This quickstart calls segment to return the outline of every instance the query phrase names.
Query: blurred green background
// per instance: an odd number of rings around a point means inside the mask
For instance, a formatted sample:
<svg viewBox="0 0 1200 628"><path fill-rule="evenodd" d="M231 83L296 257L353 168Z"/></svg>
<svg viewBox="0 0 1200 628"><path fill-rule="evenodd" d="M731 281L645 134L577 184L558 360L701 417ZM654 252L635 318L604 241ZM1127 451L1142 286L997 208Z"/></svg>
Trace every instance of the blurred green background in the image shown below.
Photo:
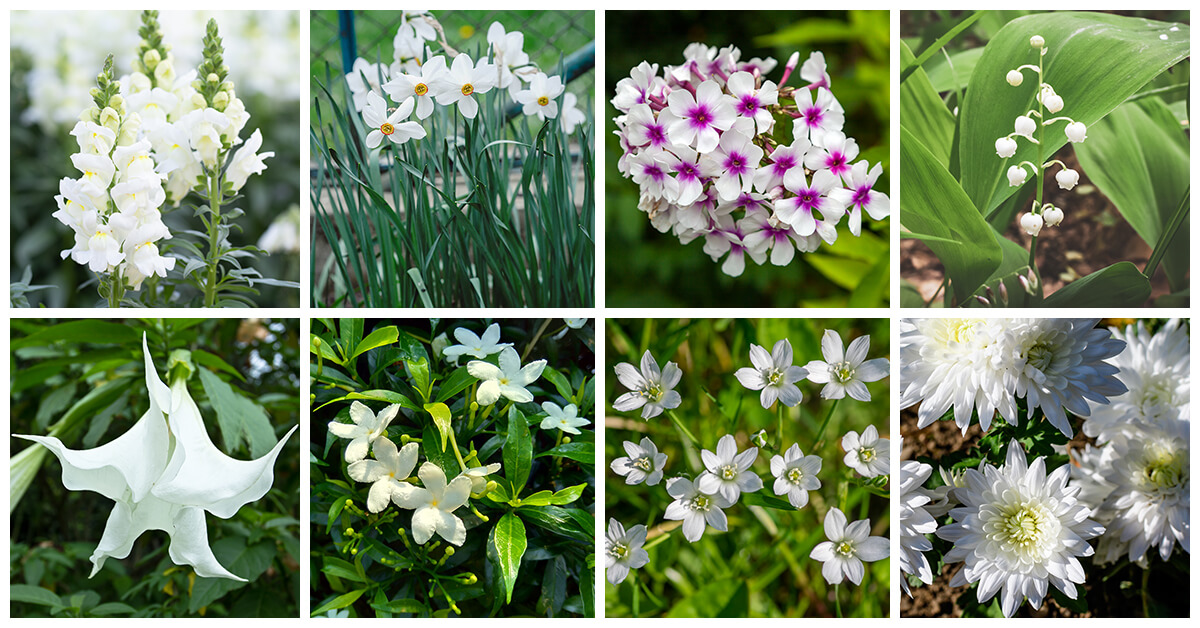
<svg viewBox="0 0 1200 628"><path fill-rule="evenodd" d="M775 510L739 503L726 510L729 532L721 533L709 528L699 542L688 543L677 528L648 551L652 561L617 587L605 582L606 617L632 616L633 580L639 581L639 616L716 616L787 617L836 616L832 589L821 575L822 563L808 557L814 545L826 540L822 523L829 508L843 503L849 521L870 518L872 536L889 536L889 501L849 481L844 503L839 494L839 481L856 475L842 462L841 436L874 424L884 439L888 437L889 379L867 384L872 400L865 403L847 399L837 404L818 450L814 450L816 433L833 403L820 398L821 384L798 382L805 401L790 410L784 424L783 450L797 443L805 454L822 456L821 487L810 493L810 503L801 510ZM684 373L676 389L684 400L674 411L706 450L714 451L718 439L729 432L737 438L739 452L750 446L749 436L765 428L771 449L761 448L753 470L765 482L760 494L774 496L769 460L778 453L777 407L762 409L758 392L743 387L733 374L739 368L750 365L749 346L752 342L770 350L778 339L790 339L796 366L823 359L819 342L826 328L837 331L846 345L859 335L870 334L869 359L889 356L889 321L885 319L681 319L608 319L605 380L605 461L626 455L621 444L648 436L668 458L662 484L629 486L605 465L605 515L629 527L642 523L651 529L649 543L662 536L662 514L672 500L665 490L666 479L685 473L694 478L700 469L697 449L691 448L666 414L643 421L639 411L617 414L610 404L626 390L617 380L612 367L623 361L636 365L647 348L662 367L674 360ZM848 617L888 617L889 560L866 563L866 576L859 587L844 581L839 592L843 614Z"/></svg>
<svg viewBox="0 0 1200 628"><path fill-rule="evenodd" d="M701 250L702 240L683 247L675 236L657 232L638 208L638 186L621 176L616 165L622 153L612 120L619 112L608 103L618 81L644 60L661 67L682 62L684 48L693 41L719 47L736 45L744 58L773 56L780 64L767 78L778 81L789 54L798 50L802 64L812 51L824 52L833 92L846 111L845 135L855 138L861 150L859 158L882 163L884 171L873 189L889 194L889 19L887 11L606 11L606 152L605 177L606 305L618 307L740 306L755 307L886 306L888 295L889 220L876 222L864 217L863 237L851 237L843 219L835 246L823 245L816 253L800 254L786 267L748 263L742 277L730 278ZM797 73L788 84L801 84Z"/></svg>

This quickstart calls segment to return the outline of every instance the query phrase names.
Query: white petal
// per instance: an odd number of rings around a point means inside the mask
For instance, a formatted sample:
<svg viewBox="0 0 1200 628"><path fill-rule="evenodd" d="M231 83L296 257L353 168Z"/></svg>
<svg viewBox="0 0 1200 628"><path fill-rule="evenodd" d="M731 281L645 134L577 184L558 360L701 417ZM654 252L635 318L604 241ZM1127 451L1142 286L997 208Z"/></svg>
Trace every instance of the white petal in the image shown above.
<svg viewBox="0 0 1200 628"><path fill-rule="evenodd" d="M186 507L179 510L173 521L174 528L171 532L171 541L168 551L173 562L180 565L191 565L200 577L220 577L245 582L246 580L226 570L216 559L209 545L208 541L204 510L198 507Z"/></svg>

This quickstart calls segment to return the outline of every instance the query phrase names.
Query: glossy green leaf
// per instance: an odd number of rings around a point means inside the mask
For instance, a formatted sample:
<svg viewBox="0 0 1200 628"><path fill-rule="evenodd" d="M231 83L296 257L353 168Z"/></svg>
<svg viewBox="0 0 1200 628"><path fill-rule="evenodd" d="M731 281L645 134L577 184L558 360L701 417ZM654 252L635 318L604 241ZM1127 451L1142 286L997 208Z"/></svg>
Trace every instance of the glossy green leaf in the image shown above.
<svg viewBox="0 0 1200 628"><path fill-rule="evenodd" d="M197 365L206 366L214 370L221 371L229 374L244 382L246 381L244 376L236 369L219 357L206 351L199 349L192 349L191 354L192 359Z"/></svg>
<svg viewBox="0 0 1200 628"><path fill-rule="evenodd" d="M554 493L549 490L542 490L520 499L520 505L527 506L545 506L551 504Z"/></svg>
<svg viewBox="0 0 1200 628"><path fill-rule="evenodd" d="M955 119L932 86L924 69L917 69L900 87L900 103L901 126L909 131L914 138L925 146L938 163L948 168L954 133ZM914 59L914 55L902 40L900 44L901 65L911 63Z"/></svg>
<svg viewBox="0 0 1200 628"><path fill-rule="evenodd" d="M341 595L336 597L322 605L312 612L312 616L324 614L331 610L335 610L343 608L352 604L367 591L365 589L359 589Z"/></svg>
<svg viewBox="0 0 1200 628"><path fill-rule="evenodd" d="M353 348L357 347L363 337L364 327L364 320L360 318L346 318L339 321L340 334L339 338L343 353L349 358L352 354Z"/></svg>
<svg viewBox="0 0 1200 628"><path fill-rule="evenodd" d="M1003 160L996 155L994 141L1013 132L1013 119L1036 107L1037 79L1027 71L1022 86L1012 87L1003 79L1008 71L1018 66L1037 63L1037 53L1029 44L1030 35L1042 35L1046 41L1045 79L1065 101L1065 108L1056 115L1069 117L1090 127L1155 77L1190 55L1190 30L1189 26L1107 14L1075 12L1052 12L1021 17L1010 22L989 41L970 80L961 110L960 167L962 186L980 212L986 214L1016 190L1008 185L1004 175L1008 167L1024 160L1037 161L1037 146L1020 139L1016 156ZM1042 154L1048 158L1066 143L1065 122L1058 122L1046 128Z"/></svg>
<svg viewBox="0 0 1200 628"><path fill-rule="evenodd" d="M361 392L353 392L343 396L326 402L313 410L318 410L326 406L337 402L358 400L367 401L380 401L398 404L405 408L416 411L420 411L423 409L406 396L393 391L383 390L368 390Z"/></svg>
<svg viewBox="0 0 1200 628"><path fill-rule="evenodd" d="M443 450L440 446L440 435L435 425L426 425L422 433L421 449L428 460L438 465L449 479L455 477L460 473L461 469L454 454L449 448Z"/></svg>
<svg viewBox="0 0 1200 628"><path fill-rule="evenodd" d="M464 365L454 371L441 382L435 400L439 402L445 402L458 393L464 390L472 384L479 381L470 374Z"/></svg>
<svg viewBox="0 0 1200 628"><path fill-rule="evenodd" d="M353 361L354 359L372 349L392 344L398 340L399 334L398 329L394 326L385 326L387 327L378 328L371 332L367 337L362 339L355 347L350 357L349 361Z"/></svg>
<svg viewBox="0 0 1200 628"><path fill-rule="evenodd" d="M412 378L412 383L415 389L421 394L423 399L428 401L431 393L432 381L428 362L425 358L421 358L415 361L405 361L407 369Z"/></svg>
<svg viewBox="0 0 1200 628"><path fill-rule="evenodd" d="M514 512L508 512L496 524L489 540L493 547L504 582L507 602L511 603L513 588L517 579L521 561L527 547L527 542L525 526L519 517Z"/></svg>
<svg viewBox="0 0 1200 628"><path fill-rule="evenodd" d="M546 367L542 373L542 377L552 383L557 391L564 399L570 400L574 397L574 392L569 382L566 377L552 367Z"/></svg>
<svg viewBox="0 0 1200 628"><path fill-rule="evenodd" d="M566 443L540 453L536 457L551 456L565 457L576 461L588 464L594 464L595 454L595 444L590 442L578 442Z"/></svg>
<svg viewBox="0 0 1200 628"><path fill-rule="evenodd" d="M452 416L449 407L442 403L425 404L425 409L431 415L440 435L440 442L442 451L446 451L447 442L452 430L451 421Z"/></svg>
<svg viewBox="0 0 1200 628"><path fill-rule="evenodd" d="M1003 282L1009 299L1008 307L1040 307L1042 303L1040 294L1031 295L1026 292L1017 277L1028 273L1028 250L998 233L994 233L996 241L1002 252L1002 258L999 265L988 278L972 295L988 297L985 287L993 288L991 299L998 305L1000 298L999 284ZM981 303L972 298L964 298L960 304L966 307L982 307Z"/></svg>
<svg viewBox="0 0 1200 628"><path fill-rule="evenodd" d="M1001 262L1002 253L995 239L994 232L971 203L966 194L950 174L903 126L901 132L901 218L903 227L916 234L932 235L940 239L925 241L942 262L951 281L947 295L969 295L985 281ZM953 297L946 302L954 303Z"/></svg>
<svg viewBox="0 0 1200 628"><path fill-rule="evenodd" d="M554 493L550 501L553 505L565 505L573 502L579 499L587 485L588 484L580 484L560 490Z"/></svg>
<svg viewBox="0 0 1200 628"><path fill-rule="evenodd" d="M1045 307L1077 308L1096 307L1141 307L1150 296L1151 288L1150 283L1134 264L1123 261L1090 274L1068 285L1046 298Z"/></svg>
<svg viewBox="0 0 1200 628"><path fill-rule="evenodd" d="M507 425L506 438L502 452L505 477L512 487L512 496L517 498L524 487L529 476L532 464L532 438L525 417L515 405L509 409Z"/></svg>
<svg viewBox="0 0 1200 628"><path fill-rule="evenodd" d="M127 604L116 602L109 602L100 604L90 610L89 615L98 617L118 615L131 615L137 612L137 609Z"/></svg>
<svg viewBox="0 0 1200 628"><path fill-rule="evenodd" d="M761 491L752 493L744 493L742 496L743 503L749 506L757 506L788 511L795 511L796 509L788 500L763 494Z"/></svg>
<svg viewBox="0 0 1200 628"><path fill-rule="evenodd" d="M1160 98L1147 98L1120 106L1104 119L1089 128L1087 141L1076 145L1076 155L1085 174L1113 203L1142 239L1152 248L1159 239L1187 191L1190 179L1190 164L1186 133ZM1170 247L1166 249L1162 263L1172 289L1186 288L1190 248L1188 234L1189 221L1185 221ZM1069 220L1070 206L1064 208Z"/></svg>
<svg viewBox="0 0 1200 628"><path fill-rule="evenodd" d="M141 341L141 332L123 324L100 320L83 319L60 323L40 330L23 338L13 339L11 345L13 349L22 347L43 345L55 342L112 344L135 344Z"/></svg>
<svg viewBox="0 0 1200 628"><path fill-rule="evenodd" d="M424 604L414 599L397 599L378 603L373 601L370 606L375 609L386 613L403 614L415 614L420 615L428 612Z"/></svg>
<svg viewBox="0 0 1200 628"><path fill-rule="evenodd" d="M53 607L61 606L65 606L59 596L45 588L23 584L12 584L10 587L10 601L15 603L17 602L34 604Z"/></svg>
<svg viewBox="0 0 1200 628"><path fill-rule="evenodd" d="M550 560L542 578L541 593L536 605L536 611L551 618L561 611L566 598L568 573L564 556L557 556Z"/></svg>

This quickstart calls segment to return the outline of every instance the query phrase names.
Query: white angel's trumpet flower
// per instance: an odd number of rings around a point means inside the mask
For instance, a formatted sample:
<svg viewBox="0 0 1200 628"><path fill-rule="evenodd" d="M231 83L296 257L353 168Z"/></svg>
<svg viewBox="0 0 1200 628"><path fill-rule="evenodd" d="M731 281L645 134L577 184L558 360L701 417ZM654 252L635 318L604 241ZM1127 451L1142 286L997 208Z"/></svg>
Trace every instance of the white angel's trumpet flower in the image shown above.
<svg viewBox="0 0 1200 628"><path fill-rule="evenodd" d="M261 498L273 484L273 463L296 426L267 454L253 461L239 461L225 455L212 444L201 420L199 411L186 388L186 377L179 377L169 389L157 376L144 335L143 343L150 408L129 431L106 445L87 450L71 450L54 437L13 435L42 444L62 463L64 486L70 490L92 490L116 502L92 558L94 576L109 557L122 559L128 556L136 539L147 530L164 530L172 538L167 552L175 564L192 566L198 576L246 580L226 570L216 559L208 543L205 510L221 518L230 518L245 504Z"/></svg>

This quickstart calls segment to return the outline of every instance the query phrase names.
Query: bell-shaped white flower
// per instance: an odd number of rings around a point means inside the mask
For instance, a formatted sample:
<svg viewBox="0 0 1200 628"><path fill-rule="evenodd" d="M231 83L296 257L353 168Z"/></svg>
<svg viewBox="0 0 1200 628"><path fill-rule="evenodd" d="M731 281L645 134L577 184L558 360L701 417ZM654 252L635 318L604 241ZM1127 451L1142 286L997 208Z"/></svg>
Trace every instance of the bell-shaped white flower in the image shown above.
<svg viewBox="0 0 1200 628"><path fill-rule="evenodd" d="M424 545L436 533L448 542L460 547L465 542L466 528L462 521L451 513L468 502L472 484L471 478L462 475L455 477L448 485L444 471L433 462L425 462L417 473L425 487L410 486L407 490L393 492L393 501L402 508L413 509L412 524L413 538L416 543Z"/></svg>
<svg viewBox="0 0 1200 628"><path fill-rule="evenodd" d="M1043 103L1049 113L1056 113L1062 110L1064 106L1064 102L1061 96L1054 93L1046 95L1043 99Z"/></svg>
<svg viewBox="0 0 1200 628"><path fill-rule="evenodd" d="M1036 49L1040 49L1044 47L1045 41L1043 37L1039 35L1033 35L1030 39L1030 46Z"/></svg>
<svg viewBox="0 0 1200 628"><path fill-rule="evenodd" d="M469 362L467 366L469 374L482 381L476 393L476 401L481 405L492 405L502 396L514 402L523 403L533 401L533 395L525 388L540 377L546 365L546 359L538 360L521 367L520 358L513 348L505 347L501 352L499 358L499 366L477 360Z"/></svg>
<svg viewBox="0 0 1200 628"><path fill-rule="evenodd" d="M388 426L395 417L399 409L399 404L389 405L377 415L368 407L360 402L354 400L350 409L350 417L353 423L342 423L335 421L329 423L328 428L331 433L340 438L350 439L351 443L346 446L345 455L346 462L353 463L364 459L374 441L386 432Z"/></svg>
<svg viewBox="0 0 1200 628"><path fill-rule="evenodd" d="M351 478L357 482L373 484L368 493L368 510L374 514L383 510L396 492L406 491L412 485L403 481L410 476L416 465L420 445L412 441L399 450L394 442L385 437L375 440L373 448L375 460L365 459L350 464L347 470Z"/></svg>
<svg viewBox="0 0 1200 628"><path fill-rule="evenodd" d="M1079 173L1072 169L1067 168L1059 171L1055 177L1060 188L1066 190L1071 190L1076 186L1079 180Z"/></svg>
<svg viewBox="0 0 1200 628"><path fill-rule="evenodd" d="M172 538L167 553L175 564L192 566L198 576L245 580L225 569L216 559L208 543L205 510L221 518L231 518L243 505L261 498L273 484L273 464L296 425L267 454L255 460L243 461L228 457L213 445L201 420L199 410L187 389L185 377L177 378L169 389L157 376L144 335L143 348L150 408L129 431L106 445L87 450L70 450L54 437L14 435L46 446L62 463L64 485L67 489L94 491L116 502L92 558L94 576L109 557L122 559L128 556L136 539L147 530L164 530Z"/></svg>
<svg viewBox="0 0 1200 628"><path fill-rule="evenodd" d="M1014 121L1014 132L1018 135L1029 137L1036 131L1037 125L1033 119L1027 116L1022 115L1017 117Z"/></svg>
<svg viewBox="0 0 1200 628"><path fill-rule="evenodd" d="M1035 238L1040 232L1044 223L1044 219L1040 215L1029 213L1023 213L1019 219L1019 223L1022 231Z"/></svg>
<svg viewBox="0 0 1200 628"><path fill-rule="evenodd" d="M1007 176L1010 186L1020 186L1026 181L1027 175L1027 171L1022 167L1018 165L1008 167Z"/></svg>
<svg viewBox="0 0 1200 628"><path fill-rule="evenodd" d="M1018 147L1017 142L1009 137L1003 137L996 140L995 145L995 149L999 157L1004 158L1012 157L1015 153Z"/></svg>
<svg viewBox="0 0 1200 628"><path fill-rule="evenodd" d="M1007 71L1006 80L1010 85L1015 87L1021 85L1023 81L1023 74L1018 70L1013 70Z"/></svg>
<svg viewBox="0 0 1200 628"><path fill-rule="evenodd" d="M1080 122L1070 122L1065 129L1065 135L1071 143L1079 143L1085 141L1087 136L1086 133L1087 130L1086 125Z"/></svg>
<svg viewBox="0 0 1200 628"><path fill-rule="evenodd" d="M1061 208L1051 206L1043 211L1042 215L1044 220L1045 226L1050 227L1056 226L1061 223L1064 218L1064 214Z"/></svg>

